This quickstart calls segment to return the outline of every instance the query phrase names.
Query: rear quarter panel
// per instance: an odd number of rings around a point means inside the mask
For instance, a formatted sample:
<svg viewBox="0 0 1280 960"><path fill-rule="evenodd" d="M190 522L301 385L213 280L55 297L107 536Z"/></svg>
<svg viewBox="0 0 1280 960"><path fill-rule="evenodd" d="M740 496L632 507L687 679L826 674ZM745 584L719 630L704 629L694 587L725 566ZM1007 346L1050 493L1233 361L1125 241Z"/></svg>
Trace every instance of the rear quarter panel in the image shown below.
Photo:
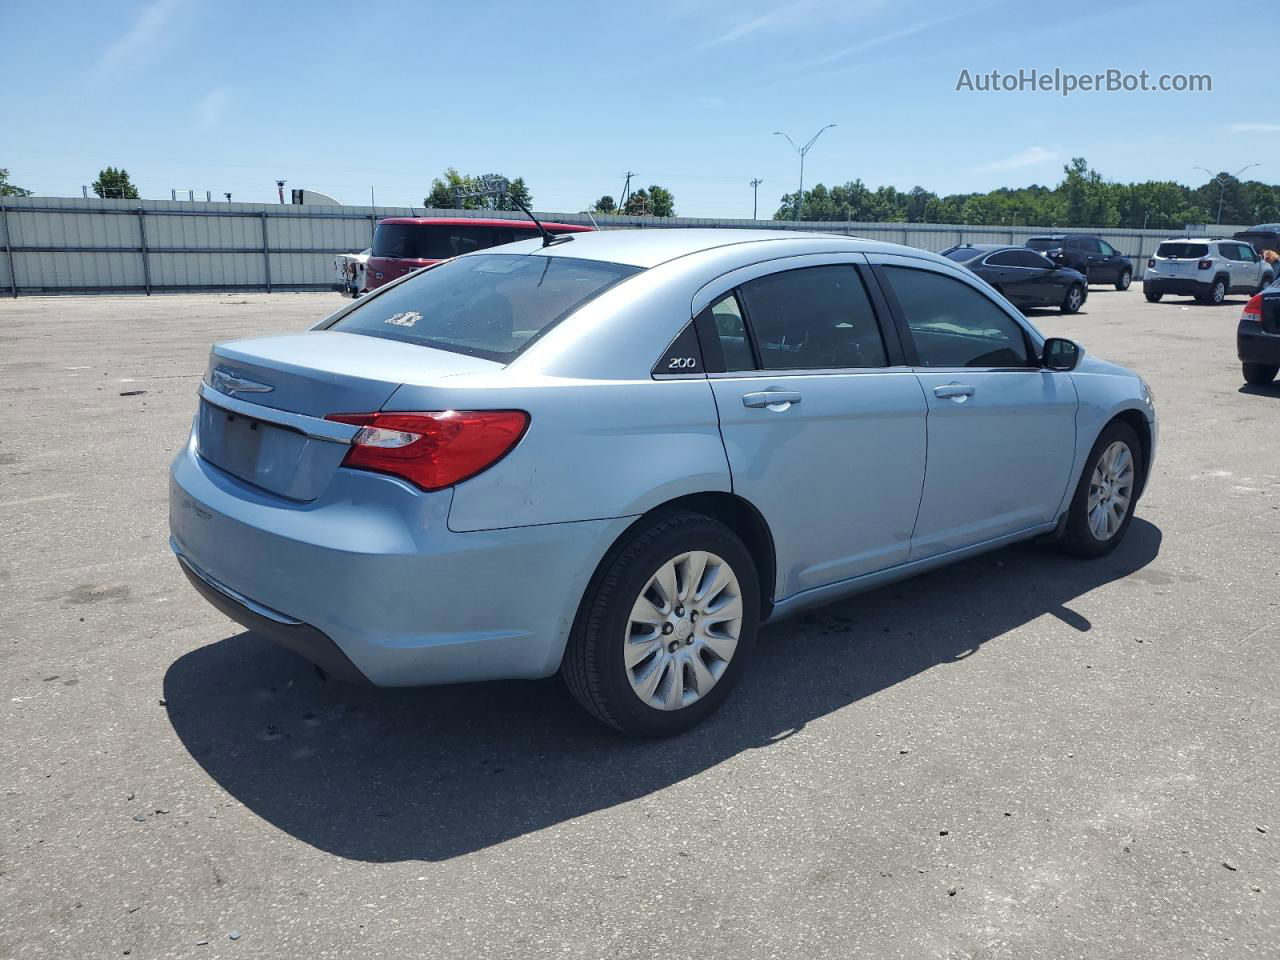
<svg viewBox="0 0 1280 960"><path fill-rule="evenodd" d="M456 487L448 527L457 532L639 515L668 500L693 492L732 490L727 462L720 435L714 398L707 380L583 380L542 376L443 388L401 387L384 410L473 409L521 409L531 414L530 428L520 442L500 463Z"/></svg>

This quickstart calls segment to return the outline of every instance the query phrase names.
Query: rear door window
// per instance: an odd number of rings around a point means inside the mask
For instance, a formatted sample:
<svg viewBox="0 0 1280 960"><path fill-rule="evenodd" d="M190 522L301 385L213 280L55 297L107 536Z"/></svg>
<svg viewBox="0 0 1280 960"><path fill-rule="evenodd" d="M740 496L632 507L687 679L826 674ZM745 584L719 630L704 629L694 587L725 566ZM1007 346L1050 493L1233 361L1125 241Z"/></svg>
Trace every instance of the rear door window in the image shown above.
<svg viewBox="0 0 1280 960"><path fill-rule="evenodd" d="M431 267L371 298L326 329L407 342L507 362L571 312L641 269L634 266L556 256L486 254L463 258Z"/></svg>
<svg viewBox="0 0 1280 960"><path fill-rule="evenodd" d="M750 280L740 287L763 369L835 369L881 367L888 365L886 351L875 314L859 273L852 265L828 265L785 271Z"/></svg>
<svg viewBox="0 0 1280 960"><path fill-rule="evenodd" d="M1021 326L989 298L968 284L933 271L886 265L883 270L897 299L914 341L920 365L926 367L1023 367L1032 366L1027 338Z"/></svg>

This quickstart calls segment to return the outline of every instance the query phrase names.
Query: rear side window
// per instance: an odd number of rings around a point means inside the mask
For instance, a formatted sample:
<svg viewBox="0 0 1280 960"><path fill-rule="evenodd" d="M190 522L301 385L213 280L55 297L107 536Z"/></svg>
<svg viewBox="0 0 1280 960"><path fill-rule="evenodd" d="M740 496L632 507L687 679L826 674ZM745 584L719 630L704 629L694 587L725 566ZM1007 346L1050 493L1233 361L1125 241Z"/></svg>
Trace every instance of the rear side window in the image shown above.
<svg viewBox="0 0 1280 960"><path fill-rule="evenodd" d="M887 355L873 308L857 270L851 265L829 265L780 272L746 282L741 287L763 369L829 369L886 367Z"/></svg>
<svg viewBox="0 0 1280 960"><path fill-rule="evenodd" d="M1062 247L1064 243L1060 240L1056 240L1048 238L1031 238L1026 242L1026 246L1034 250L1043 251Z"/></svg>
<svg viewBox="0 0 1280 960"><path fill-rule="evenodd" d="M371 256L408 259L446 259L535 235L536 231L515 228L478 225L442 225L382 223L376 227Z"/></svg>
<svg viewBox="0 0 1280 960"><path fill-rule="evenodd" d="M1031 250L1023 249L1003 251L993 255L986 260L987 265L1032 268L1046 268L1053 265L1039 254Z"/></svg>
<svg viewBox="0 0 1280 960"><path fill-rule="evenodd" d="M975 258L981 253L976 248L965 246L961 246L944 251L942 255L956 262L965 262Z"/></svg>
<svg viewBox="0 0 1280 960"><path fill-rule="evenodd" d="M1208 256L1208 245L1201 243L1192 243L1176 241L1160 243L1155 256L1166 259L1199 259Z"/></svg>
<svg viewBox="0 0 1280 960"><path fill-rule="evenodd" d="M710 331L710 338L718 347L721 356L715 368L730 371L752 370L756 367L741 308L735 294L731 292L704 310L699 319L702 324L701 329Z"/></svg>
<svg viewBox="0 0 1280 960"><path fill-rule="evenodd" d="M896 296L911 332L921 367L1023 367L1031 365L1027 340L1022 328L990 299L972 287L955 279L930 271L892 266L882 268Z"/></svg>
<svg viewBox="0 0 1280 960"><path fill-rule="evenodd" d="M572 311L642 269L634 266L556 256L485 254L447 262L425 270L373 297L344 316L327 329L406 342L507 362Z"/></svg>

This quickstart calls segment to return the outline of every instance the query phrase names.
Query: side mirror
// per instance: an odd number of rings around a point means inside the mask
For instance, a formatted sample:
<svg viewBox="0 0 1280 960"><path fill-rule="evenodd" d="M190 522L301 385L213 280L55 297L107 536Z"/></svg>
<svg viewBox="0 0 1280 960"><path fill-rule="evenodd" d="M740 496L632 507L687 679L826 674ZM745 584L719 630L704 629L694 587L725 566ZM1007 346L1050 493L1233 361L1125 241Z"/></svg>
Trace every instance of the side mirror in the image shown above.
<svg viewBox="0 0 1280 960"><path fill-rule="evenodd" d="M1084 353L1083 348L1073 341L1063 338L1052 337L1045 340L1041 359L1042 365L1045 369L1068 372L1075 369Z"/></svg>

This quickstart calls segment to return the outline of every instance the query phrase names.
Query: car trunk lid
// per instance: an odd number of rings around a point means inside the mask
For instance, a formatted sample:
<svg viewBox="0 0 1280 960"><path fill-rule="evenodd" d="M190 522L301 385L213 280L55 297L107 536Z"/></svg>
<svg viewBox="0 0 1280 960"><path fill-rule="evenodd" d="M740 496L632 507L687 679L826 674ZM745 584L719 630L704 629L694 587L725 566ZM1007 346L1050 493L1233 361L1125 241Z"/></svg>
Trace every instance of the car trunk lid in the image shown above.
<svg viewBox="0 0 1280 960"><path fill-rule="evenodd" d="M196 425L196 447L202 458L242 480L280 496L301 501L316 500L342 462L355 427L325 420L331 414L376 413L402 384L429 385L447 377L499 368L493 361L402 342L339 332L316 332L234 341L215 346L209 358Z"/></svg>

